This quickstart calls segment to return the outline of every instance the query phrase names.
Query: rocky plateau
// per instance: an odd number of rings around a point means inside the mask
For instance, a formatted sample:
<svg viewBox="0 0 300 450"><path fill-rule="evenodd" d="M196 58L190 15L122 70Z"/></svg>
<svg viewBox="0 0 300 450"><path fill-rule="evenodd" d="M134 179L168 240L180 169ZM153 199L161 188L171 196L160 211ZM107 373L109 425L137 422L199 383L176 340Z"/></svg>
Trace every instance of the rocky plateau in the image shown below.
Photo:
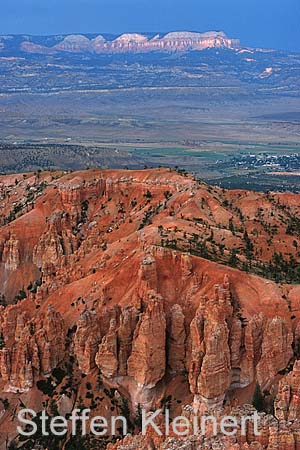
<svg viewBox="0 0 300 450"><path fill-rule="evenodd" d="M48 38L45 43L42 38L27 36L13 37L15 36L0 36L0 52L10 47L15 39L15 45L24 52L29 53L54 54L60 52L105 54L108 53L135 53L159 51L160 52L184 52L192 50L201 50L209 48L239 48L240 44L239 40L227 37L225 33L221 31L213 31L204 33L192 32L172 32L164 34L152 34L127 33L116 36L97 35L95 36L77 34L62 36L53 36Z"/></svg>

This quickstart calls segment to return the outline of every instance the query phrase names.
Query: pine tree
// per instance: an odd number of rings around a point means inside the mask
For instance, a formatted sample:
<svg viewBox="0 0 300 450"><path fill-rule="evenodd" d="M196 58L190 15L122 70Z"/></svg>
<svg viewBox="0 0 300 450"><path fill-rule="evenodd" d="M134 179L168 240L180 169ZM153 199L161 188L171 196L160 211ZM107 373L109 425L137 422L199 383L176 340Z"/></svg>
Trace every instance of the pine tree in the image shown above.
<svg viewBox="0 0 300 450"><path fill-rule="evenodd" d="M264 411L264 399L259 383L257 383L255 389L252 403L258 412Z"/></svg>
<svg viewBox="0 0 300 450"><path fill-rule="evenodd" d="M2 331L0 334L0 350L2 350L5 346L5 341Z"/></svg>

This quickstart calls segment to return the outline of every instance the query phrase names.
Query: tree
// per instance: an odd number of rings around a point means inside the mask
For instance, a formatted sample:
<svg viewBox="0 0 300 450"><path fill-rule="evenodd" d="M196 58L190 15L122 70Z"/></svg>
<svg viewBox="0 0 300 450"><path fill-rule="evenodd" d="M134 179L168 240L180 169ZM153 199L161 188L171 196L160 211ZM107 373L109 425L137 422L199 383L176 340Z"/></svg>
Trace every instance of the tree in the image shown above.
<svg viewBox="0 0 300 450"><path fill-rule="evenodd" d="M232 233L233 235L235 232L235 228L233 223L233 219L231 217L229 220L229 229Z"/></svg>
<svg viewBox="0 0 300 450"><path fill-rule="evenodd" d="M261 389L259 383L256 383L255 391L254 392L253 399L252 403L258 412L260 412L264 411L264 397L261 391Z"/></svg>
<svg viewBox="0 0 300 450"><path fill-rule="evenodd" d="M55 400L51 399L50 406L50 413L52 417L55 417L59 415L58 409Z"/></svg>
<svg viewBox="0 0 300 450"><path fill-rule="evenodd" d="M6 399L3 399L2 402L5 410L7 411L9 407L9 401L6 397Z"/></svg>
<svg viewBox="0 0 300 450"><path fill-rule="evenodd" d="M132 431L134 431L134 426L131 420L131 414L129 406L128 401L126 398L122 397L120 408L121 414L124 418L125 416L128 425L128 429Z"/></svg>
<svg viewBox="0 0 300 450"><path fill-rule="evenodd" d="M164 230L162 225L159 225L158 228L158 232L161 236L163 232L163 230Z"/></svg>
<svg viewBox="0 0 300 450"><path fill-rule="evenodd" d="M247 232L247 230L245 230L243 237L244 240L246 244L246 255L248 259L251 259L254 248L252 243Z"/></svg>
<svg viewBox="0 0 300 450"><path fill-rule="evenodd" d="M2 306L6 307L7 305L6 299L4 295L2 294L0 294L0 306Z"/></svg>
<svg viewBox="0 0 300 450"><path fill-rule="evenodd" d="M2 331L0 334L0 350L2 350L5 346L5 341Z"/></svg>
<svg viewBox="0 0 300 450"><path fill-rule="evenodd" d="M31 321L30 325L30 329L29 327L30 333L30 335L33 336L35 332L35 328L33 323Z"/></svg>
<svg viewBox="0 0 300 450"><path fill-rule="evenodd" d="M299 359L300 357L300 338L299 336L296 340L296 341L294 345L294 354L297 359Z"/></svg>
<svg viewBox="0 0 300 450"><path fill-rule="evenodd" d="M97 388L99 389L103 386L102 375L100 368L97 375Z"/></svg>
<svg viewBox="0 0 300 450"><path fill-rule="evenodd" d="M147 199L151 199L152 197L152 195L150 191L148 189L144 195Z"/></svg>
<svg viewBox="0 0 300 450"><path fill-rule="evenodd" d="M232 249L231 252L229 260L229 265L233 267L236 267L238 263L237 252L237 250L236 249Z"/></svg>
<svg viewBox="0 0 300 450"><path fill-rule="evenodd" d="M140 404L140 402L137 406L136 416L134 422L136 426L139 430L142 428L142 409Z"/></svg>
<svg viewBox="0 0 300 450"><path fill-rule="evenodd" d="M16 441L11 441L8 446L7 449L10 450L17 450L18 448L18 447L15 442Z"/></svg>

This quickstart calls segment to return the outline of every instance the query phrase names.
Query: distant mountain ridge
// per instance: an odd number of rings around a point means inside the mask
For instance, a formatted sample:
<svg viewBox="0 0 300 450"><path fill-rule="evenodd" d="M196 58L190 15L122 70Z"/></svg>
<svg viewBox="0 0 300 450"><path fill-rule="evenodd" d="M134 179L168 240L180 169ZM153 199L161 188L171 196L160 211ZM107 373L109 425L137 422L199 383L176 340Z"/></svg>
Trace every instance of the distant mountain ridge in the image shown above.
<svg viewBox="0 0 300 450"><path fill-rule="evenodd" d="M13 49L27 53L54 54L61 52L82 53L110 54L117 53L134 53L158 51L171 52L197 50L203 50L209 48L240 48L240 41L237 39L230 38L222 31L211 31L203 33L185 31L181 32L179 31L165 34L135 33L127 33L119 35L87 35L79 34L48 36L0 36L0 53L10 49Z"/></svg>

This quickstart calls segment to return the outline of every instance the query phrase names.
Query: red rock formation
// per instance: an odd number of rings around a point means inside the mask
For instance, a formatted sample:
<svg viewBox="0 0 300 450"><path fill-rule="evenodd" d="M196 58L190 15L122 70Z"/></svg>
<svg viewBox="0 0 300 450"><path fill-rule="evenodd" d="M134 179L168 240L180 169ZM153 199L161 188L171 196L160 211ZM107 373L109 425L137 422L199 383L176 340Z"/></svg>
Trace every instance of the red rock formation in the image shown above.
<svg viewBox="0 0 300 450"><path fill-rule="evenodd" d="M140 319L135 331L133 339L132 352L128 361L128 375L134 379L141 388L146 387L149 389L155 386L164 376L166 367L166 322L163 304L163 299L159 296L155 294L150 296L145 313L141 315Z"/></svg>
<svg viewBox="0 0 300 450"><path fill-rule="evenodd" d="M122 311L120 318L120 324L118 330L118 343L119 347L118 358L118 372L120 376L124 376L128 374L128 359L132 352L133 336L138 320L138 310L134 307L125 307Z"/></svg>
<svg viewBox="0 0 300 450"><path fill-rule="evenodd" d="M280 381L278 390L278 394L276 399L274 403L275 409L275 414L278 420L293 421L300 419L300 362L299 360L295 362L293 370Z"/></svg>
<svg viewBox="0 0 300 450"><path fill-rule="evenodd" d="M291 333L285 321L278 317L276 317L268 321L264 331L264 335L262 345L262 353L261 358L257 366L257 378L262 388L269 388L278 372L286 368L293 356L292 346L293 338Z"/></svg>
<svg viewBox="0 0 300 450"><path fill-rule="evenodd" d="M170 317L168 327L168 338L167 342L168 360L168 366L172 374L173 373L180 373L185 371L186 349L186 341L185 318L182 309L180 305L175 304L171 309L170 313Z"/></svg>
<svg viewBox="0 0 300 450"><path fill-rule="evenodd" d="M210 407L221 406L224 399L224 395L231 383L231 360L229 344L229 330L226 321L232 313L232 308L230 302L230 295L228 282L226 277L224 287L218 287L214 298L210 301L205 298L202 299L195 318L192 322L191 327L192 356L190 368L190 379L191 389L195 396L195 409L201 408L201 403L204 403ZM222 352L218 351L222 348Z"/></svg>
<svg viewBox="0 0 300 450"><path fill-rule="evenodd" d="M117 324L115 319L111 319L109 330L107 334L104 337L100 345L98 352L96 356L96 363L100 370L103 375L107 378L113 378L117 375L118 371L118 358L117 335Z"/></svg>
<svg viewBox="0 0 300 450"><path fill-rule="evenodd" d="M30 321L26 315L18 308L12 307L2 312L0 319L0 328L4 341L4 345L0 351L0 372L3 379L6 383L6 390L10 391L25 391L33 387L34 380L37 380L41 376L49 376L54 368L63 360L65 351L65 331L63 321L59 314L49 305L47 312L41 316L37 317L34 321ZM6 333L9 327L10 332Z"/></svg>
<svg viewBox="0 0 300 450"><path fill-rule="evenodd" d="M181 449L202 450L216 449L231 450L299 450L299 442L298 438L300 429L300 424L292 427L285 422L278 423L273 417L264 413L258 414L258 429L259 435L254 435L253 421L247 421L242 425L244 417L252 417L256 410L248 404L230 411L230 415L236 418L238 429L237 433L233 437L225 436L220 433L216 436L208 434L203 436L201 433L184 437L180 437L173 435L167 437L163 435L159 437L150 430L146 436L141 435L133 436L129 435L125 439L114 444L110 444L107 448L110 450L129 448L133 450L148 450L149 448L159 450L177 450ZM183 416L191 420L192 409L188 407L184 407ZM164 434L164 428L157 419L156 423ZM220 422L224 415L224 410L219 416Z"/></svg>
<svg viewBox="0 0 300 450"><path fill-rule="evenodd" d="M84 374L88 374L90 371L96 367L96 362L95 360L98 349L99 344L101 341L101 332L100 323L94 311L85 310L81 315L77 325L77 329L74 338L74 351L76 355L79 367Z"/></svg>
<svg viewBox="0 0 300 450"><path fill-rule="evenodd" d="M3 249L2 257L2 261L5 265L5 269L13 271L17 270L20 264L20 256L19 241L15 236L11 235L7 241L5 241Z"/></svg>
<svg viewBox="0 0 300 450"><path fill-rule="evenodd" d="M293 242L298 237L286 235L286 222L291 214L298 215L300 196L289 194L276 196L236 191L222 191L165 169L140 171L92 171L64 174L40 174L41 180L48 183L31 209L22 208L17 219L0 227L0 263L1 302L9 306L0 306L0 398L18 402L22 391L27 404L42 409L42 401L51 400L37 389L37 381L51 376L53 369L59 367L73 383L74 390L70 393L65 382L56 388L55 401L68 394L71 400L78 403L80 398L92 403L90 385L95 399L105 396L98 386L118 390L124 408L125 397L134 417L138 403L147 408L158 407L170 398L172 413L179 413L180 405L192 404L191 411L201 413L211 408L218 408L218 414L226 413L234 406L251 402L255 385L259 384L262 392L269 391L269 404L278 390L275 411L279 424L268 416L261 417L262 436L257 445L250 429L247 439L203 441L161 441L147 437L128 438L128 442L138 448L167 448L181 444L186 446L219 445L232 449L261 448L299 448L299 366L295 363L293 372L288 373L295 358L299 357L300 316L298 304L300 286L277 283L229 266L230 248L239 247L238 257L246 261L246 246L240 228L251 236L254 250L249 271L267 262L275 251L298 255ZM277 237L265 249L266 231L257 214L258 208L273 212L262 220L278 228ZM3 202L6 215L12 210L12 201L7 195L13 180L0 175L0 184L5 185ZM1 432L13 418L10 409L0 423L0 445L7 439ZM17 198L24 198L28 183L27 179L14 186ZM114 396L114 404L98 405L99 412L106 413L118 402ZM228 222L232 216L235 229L233 234ZM62 401L61 410L69 408L69 402ZM14 297L21 289L24 301ZM33 178L30 182L35 190L37 181Z"/></svg>
<svg viewBox="0 0 300 450"><path fill-rule="evenodd" d="M45 275L52 272L56 272L57 269L65 263L65 256L71 255L78 247L78 240L72 231L72 224L66 214L62 212L57 212L48 219L48 226L46 230L40 238L38 243L35 247L33 253L33 263L40 267Z"/></svg>

